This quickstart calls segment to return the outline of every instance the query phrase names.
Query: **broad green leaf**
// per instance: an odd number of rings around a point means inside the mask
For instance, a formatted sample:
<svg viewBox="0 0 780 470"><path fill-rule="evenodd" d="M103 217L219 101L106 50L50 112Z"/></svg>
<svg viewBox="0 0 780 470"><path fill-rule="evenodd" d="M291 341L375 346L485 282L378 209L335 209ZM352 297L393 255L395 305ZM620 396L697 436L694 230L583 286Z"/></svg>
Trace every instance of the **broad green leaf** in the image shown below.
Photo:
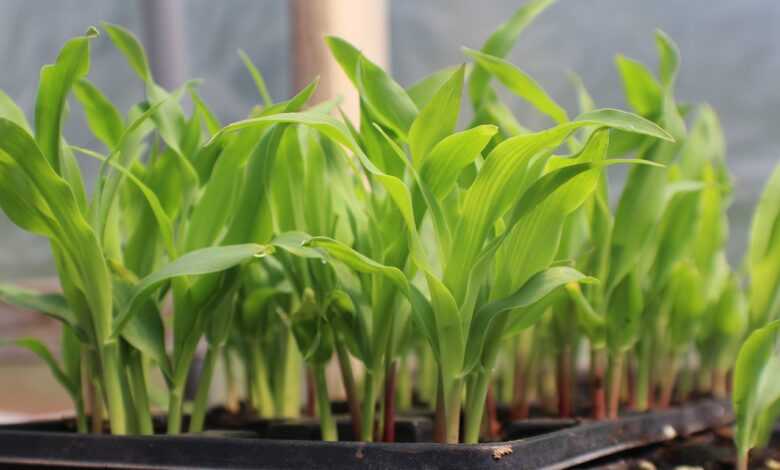
<svg viewBox="0 0 780 470"><path fill-rule="evenodd" d="M135 316L128 320L121 334L126 341L145 355L155 361L167 380L173 380L173 372L170 361L165 349L165 332L161 316L157 306L153 301L147 301ZM121 311L130 301L134 290L132 285L125 280L114 279L114 301L117 311Z"/></svg>
<svg viewBox="0 0 780 470"><path fill-rule="evenodd" d="M86 116L87 122L93 134L111 150L117 147L124 131L124 123L121 114L101 91L86 79L81 79L74 84L74 94L82 105Z"/></svg>
<svg viewBox="0 0 780 470"><path fill-rule="evenodd" d="M0 300L10 305L40 313L49 316L69 325L73 326L77 325L77 320L73 313L69 309L66 301L62 294L54 293L44 293L7 284L0 284Z"/></svg>
<svg viewBox="0 0 780 470"><path fill-rule="evenodd" d="M491 125L482 125L447 136L435 145L423 162L420 172L420 177L429 187L435 197L442 199L449 194L454 187L461 172L471 164L480 156L481 152L495 135L498 129Z"/></svg>
<svg viewBox="0 0 780 470"><path fill-rule="evenodd" d="M165 282L184 276L194 276L219 272L255 258L265 256L271 252L270 248L256 244L241 244L206 248L190 252L169 263L143 279L134 288L133 294L123 310L114 322L113 335L114 337L121 332L128 321L148 299L151 294Z"/></svg>
<svg viewBox="0 0 780 470"><path fill-rule="evenodd" d="M588 277L574 269L566 267L554 267L541 271L533 276L517 290L508 296L488 303L477 309L469 329L469 336L466 349L464 372L469 373L479 362L484 346L484 342L491 338L486 338L486 334L495 318L501 313L527 307L540 300L557 288L573 282L595 282L595 279Z"/></svg>
<svg viewBox="0 0 780 470"><path fill-rule="evenodd" d="M94 233L84 218L68 183L57 174L42 153L30 135L13 122L0 118L0 151L11 158L13 162L23 171L32 186L38 191L53 217L58 222L57 231L52 233L59 245L71 259L80 278L78 284L83 287L94 321L98 336L104 339L109 334L112 311L111 306L111 286L108 272L101 248Z"/></svg>
<svg viewBox="0 0 780 470"><path fill-rule="evenodd" d="M622 78L624 88L627 102L637 113L645 117L654 116L660 112L661 102L661 86L645 65L635 60L618 55L616 59L617 68Z"/></svg>
<svg viewBox="0 0 780 470"><path fill-rule="evenodd" d="M376 64L367 59L360 51L343 39L332 36L327 36L326 41L335 59L358 90L361 98L381 124L391 129L398 135L405 139L418 112L417 107L404 89Z"/></svg>
<svg viewBox="0 0 780 470"><path fill-rule="evenodd" d="M458 249L449 261L445 276L445 283L456 295L465 293L467 273L461 267L472 265L494 223L512 206L513 202L535 181L527 171L533 157L553 151L576 129L587 126L616 128L666 139L672 138L657 125L635 115L617 110L604 109L583 114L574 120L545 131L510 138L495 147L486 160L474 182L465 194L462 205L460 222L456 228L453 243Z"/></svg>
<svg viewBox="0 0 780 470"><path fill-rule="evenodd" d="M465 70L465 66L460 66L421 110L412 124L409 133L409 145L415 168L419 169L431 149L444 138L452 134L455 128L460 109L460 103Z"/></svg>
<svg viewBox="0 0 780 470"><path fill-rule="evenodd" d="M54 64L43 66L40 75L40 80L35 109L35 136L42 153L56 172L60 174L61 168L60 143L63 118L67 97L73 84L82 77L86 76L89 70L89 40L97 36L97 32L94 28L90 28L85 35L69 40L62 48Z"/></svg>
<svg viewBox="0 0 780 470"><path fill-rule="evenodd" d="M383 70L378 66L364 57L359 57L356 78L361 97L371 111L373 115L377 117L380 123L391 129L398 135L405 139L418 113L417 107L401 86L397 83Z"/></svg>
<svg viewBox="0 0 780 470"><path fill-rule="evenodd" d="M747 257L747 264L750 275L751 284L749 294L751 317L751 323L756 326L777 317L780 306L777 299L780 298L780 165L777 165L772 173L764 189L753 216L751 226Z"/></svg>
<svg viewBox="0 0 780 470"><path fill-rule="evenodd" d="M114 44L126 58L130 66L135 72L144 82L148 82L152 80L152 74L146 54L137 38L125 28L121 26L103 22L102 25L110 39Z"/></svg>
<svg viewBox="0 0 780 470"><path fill-rule="evenodd" d="M669 89L673 88L676 80L680 60L678 47L665 32L657 29L655 35L659 58L659 75L664 86Z"/></svg>
<svg viewBox="0 0 780 470"><path fill-rule="evenodd" d="M761 439L759 426L763 414L769 411L780 411L773 405L780 397L780 381L777 376L777 368L780 364L777 354L777 343L780 321L774 321L754 331L745 342L739 352L734 369L732 400L735 415L736 429L734 439L739 455L745 455L753 447L767 445ZM773 421L778 417L775 412L773 418L767 421Z"/></svg>
<svg viewBox="0 0 780 470"><path fill-rule="evenodd" d="M32 132L26 117L22 110L6 93L0 90L0 116L14 122L32 135Z"/></svg>
<svg viewBox="0 0 780 470"><path fill-rule="evenodd" d="M424 108L427 104L446 82L452 78L453 74L457 72L459 66L451 66L437 71L425 77L406 89L408 95L416 105L420 109Z"/></svg>
<svg viewBox="0 0 780 470"><path fill-rule="evenodd" d="M494 56L502 58L506 56L512 48L522 32L534 18L552 4L554 0L532 0L519 9L491 35L481 48L481 52ZM478 108L489 86L490 74L479 66L474 68L469 79L469 92L473 105Z"/></svg>
<svg viewBox="0 0 780 470"><path fill-rule="evenodd" d="M568 121L568 116L565 110L554 101L547 93L534 79L512 64L500 58L469 49L464 49L465 54L473 59L484 69L494 76L512 92L532 105L539 111L553 119L558 125Z"/></svg>

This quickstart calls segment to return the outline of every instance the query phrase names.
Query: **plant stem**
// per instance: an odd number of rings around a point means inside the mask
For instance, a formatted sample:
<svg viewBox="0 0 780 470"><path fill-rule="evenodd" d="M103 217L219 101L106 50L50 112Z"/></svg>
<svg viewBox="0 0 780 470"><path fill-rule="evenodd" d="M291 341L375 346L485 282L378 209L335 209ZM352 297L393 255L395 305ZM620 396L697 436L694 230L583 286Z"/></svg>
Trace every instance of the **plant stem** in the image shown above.
<svg viewBox="0 0 780 470"><path fill-rule="evenodd" d="M412 406L412 381L411 372L408 360L402 360L398 365L396 384L396 406L401 411L409 410Z"/></svg>
<svg viewBox="0 0 780 470"><path fill-rule="evenodd" d="M488 387L490 380L490 374L483 370L474 373L470 379L466 401L466 406L464 420L464 434L463 438L464 442L469 444L478 443Z"/></svg>
<svg viewBox="0 0 780 470"><path fill-rule="evenodd" d="M353 433L356 439L361 436L361 413L359 400L357 396L357 389L348 352L341 341L336 336L335 346L337 357L348 404L350 414Z"/></svg>
<svg viewBox="0 0 780 470"><path fill-rule="evenodd" d="M306 390L306 401L305 416L310 417L316 417L316 405L315 378L311 369L312 368L306 368L306 380L305 384Z"/></svg>
<svg viewBox="0 0 780 470"><path fill-rule="evenodd" d="M128 427L126 410L125 406L124 389L121 382L121 378L125 370L121 365L119 350L119 345L116 341L105 345L100 349L101 353L103 383L103 387L109 414L111 433L117 435L124 435L128 433Z"/></svg>
<svg viewBox="0 0 780 470"><path fill-rule="evenodd" d="M317 409L319 416L322 439L325 441L338 441L337 429L331 411L325 372L325 364L317 364L312 366L315 383L315 391L317 399Z"/></svg>
<svg viewBox="0 0 780 470"><path fill-rule="evenodd" d="M650 405L649 400L651 385L651 371L652 365L651 363L652 335L648 335L640 338L637 349L637 370L634 391L634 406L636 411L644 411L648 410Z"/></svg>
<svg viewBox="0 0 780 470"><path fill-rule="evenodd" d="M571 378L572 372L572 361L571 346L567 342L557 354L557 368L556 366L557 376L558 408L558 417L565 418L572 416Z"/></svg>
<svg viewBox="0 0 780 470"><path fill-rule="evenodd" d="M174 383L169 393L169 404L167 422L167 434L174 435L179 434L181 430L183 395L184 395L185 381L181 381L180 383Z"/></svg>
<svg viewBox="0 0 780 470"><path fill-rule="evenodd" d="M659 396L657 404L658 408L668 408L671 404L676 378L678 368L677 359L672 356L667 362L667 372L661 379Z"/></svg>
<svg viewBox="0 0 780 470"><path fill-rule="evenodd" d="M711 380L712 388L712 395L716 398L720 399L724 399L728 397L727 384L727 374L722 368L718 367L714 367L712 370L712 376Z"/></svg>
<svg viewBox="0 0 780 470"><path fill-rule="evenodd" d="M622 373L624 358L624 352L616 352L610 359L608 374L608 398L607 415L608 419L615 419L618 417L620 401L620 395L622 383Z"/></svg>
<svg viewBox="0 0 780 470"><path fill-rule="evenodd" d="M281 417L296 418L300 416L301 408L301 378L302 358L296 346L294 336L289 329L284 343L283 366L280 371L280 376L277 381L278 385L277 393L274 402L276 408L277 416Z"/></svg>
<svg viewBox="0 0 780 470"><path fill-rule="evenodd" d="M595 349L591 348L591 362L590 366L591 378L592 402L592 417L597 420L603 420L606 416L606 396L604 372L605 352L603 349Z"/></svg>
<svg viewBox="0 0 780 470"><path fill-rule="evenodd" d="M397 361L392 361L389 366L386 375L384 394L384 410L383 429L382 440L385 442L395 442L395 393L397 369Z"/></svg>
<svg viewBox="0 0 780 470"><path fill-rule="evenodd" d="M252 372L254 376L252 383L254 386L254 392L256 411L260 417L271 417L274 413L274 406L271 391L268 382L268 373L267 366L260 350L260 345L258 341L253 341L250 350L252 368Z"/></svg>
<svg viewBox="0 0 780 470"><path fill-rule="evenodd" d="M430 346L426 343L421 346L420 353L420 360L417 377L417 382L419 397L431 410L435 409L437 400L438 386L436 378L439 376L433 354Z"/></svg>
<svg viewBox="0 0 780 470"><path fill-rule="evenodd" d="M204 360L197 389L192 412L190 420L188 433L201 432L203 429L208 403L208 396L217 358L219 357L220 346L215 346L209 345Z"/></svg>
<svg viewBox="0 0 780 470"><path fill-rule="evenodd" d="M143 435L150 435L154 434L153 424L150 409L145 371L144 371L142 354L139 351L135 350L130 353L130 357L128 362L130 378L130 382L132 387L133 400L137 416L138 432Z"/></svg>
<svg viewBox="0 0 780 470"><path fill-rule="evenodd" d="M376 396L378 385L378 381L373 369L367 369L364 378L363 400L362 407L361 440L367 442L373 441L375 412L376 404Z"/></svg>
<svg viewBox="0 0 780 470"><path fill-rule="evenodd" d="M228 412L236 415L240 410L240 399L236 377L233 362L229 348L225 347L222 353L226 387L226 401L225 406Z"/></svg>
<svg viewBox="0 0 780 470"><path fill-rule="evenodd" d="M737 470L748 470L749 466L749 452L747 451L743 452L741 450L738 454L737 459Z"/></svg>
<svg viewBox="0 0 780 470"><path fill-rule="evenodd" d="M447 426L446 433L446 443L455 444L459 442L461 405L463 386L463 379L454 379L444 383L450 383L449 387L445 387L444 394L445 409ZM481 415L482 408L479 409Z"/></svg>
<svg viewBox="0 0 780 470"><path fill-rule="evenodd" d="M487 437L491 440L495 440L499 438L501 431L501 426L497 416L497 401L495 395L493 383L491 382L488 387L485 405L485 413L487 429Z"/></svg>
<svg viewBox="0 0 780 470"><path fill-rule="evenodd" d="M437 382L434 427L433 437L435 442L444 443L446 440L446 432L447 426L446 417L446 413L442 381L440 373Z"/></svg>

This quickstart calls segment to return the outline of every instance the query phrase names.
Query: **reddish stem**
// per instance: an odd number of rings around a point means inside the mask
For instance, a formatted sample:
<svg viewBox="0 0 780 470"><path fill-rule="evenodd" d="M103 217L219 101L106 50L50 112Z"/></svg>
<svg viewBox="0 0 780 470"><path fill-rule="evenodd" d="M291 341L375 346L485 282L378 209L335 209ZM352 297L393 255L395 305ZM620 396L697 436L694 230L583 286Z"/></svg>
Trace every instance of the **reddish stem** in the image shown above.
<svg viewBox="0 0 780 470"><path fill-rule="evenodd" d="M387 442L395 442L395 396L396 384L397 366L397 362L393 360L386 372L384 395L384 409L383 430L382 441Z"/></svg>
<svg viewBox="0 0 780 470"><path fill-rule="evenodd" d="M316 417L316 407L315 380L313 372L311 368L307 367L306 370L306 406L304 412L305 416L310 417Z"/></svg>
<svg viewBox="0 0 780 470"><path fill-rule="evenodd" d="M592 412L593 418L597 420L603 420L606 416L606 398L604 362L604 355L602 351L591 350L591 386L593 407Z"/></svg>
<svg viewBox="0 0 780 470"><path fill-rule="evenodd" d="M711 381L712 389L712 395L716 398L720 399L724 399L728 397L727 374L723 369L715 367L712 371L712 377Z"/></svg>
<svg viewBox="0 0 780 470"><path fill-rule="evenodd" d="M608 375L608 398L607 417L610 419L617 419L619 412L621 385L622 387L623 353L618 353L611 358Z"/></svg>
<svg viewBox="0 0 780 470"><path fill-rule="evenodd" d="M628 407L633 410L637 409L636 408L636 389L637 385L636 376L636 370L633 361L628 360L626 369L627 377L627 387L628 395L627 399L628 403Z"/></svg>
<svg viewBox="0 0 780 470"><path fill-rule="evenodd" d="M493 383L491 382L488 386L485 407L486 405L486 411L485 415L487 420L487 435L490 440L496 440L499 438L501 431L501 425L497 416L497 406L494 393Z"/></svg>
<svg viewBox="0 0 780 470"><path fill-rule="evenodd" d="M442 443L446 443L446 437L447 426L443 390L440 377L437 386L436 408L435 413L433 437L435 442Z"/></svg>
<svg viewBox="0 0 780 470"><path fill-rule="evenodd" d="M669 366L665 376L661 379L660 388L658 399L656 404L658 408L664 409L669 407L671 404L677 373L677 368L676 361L672 359L669 362Z"/></svg>
<svg viewBox="0 0 780 470"><path fill-rule="evenodd" d="M511 410L511 417L513 420L526 419L529 413L528 399L526 385L526 374L529 368L525 362L525 356L520 352L518 352L515 364L515 368L513 390L513 402Z"/></svg>

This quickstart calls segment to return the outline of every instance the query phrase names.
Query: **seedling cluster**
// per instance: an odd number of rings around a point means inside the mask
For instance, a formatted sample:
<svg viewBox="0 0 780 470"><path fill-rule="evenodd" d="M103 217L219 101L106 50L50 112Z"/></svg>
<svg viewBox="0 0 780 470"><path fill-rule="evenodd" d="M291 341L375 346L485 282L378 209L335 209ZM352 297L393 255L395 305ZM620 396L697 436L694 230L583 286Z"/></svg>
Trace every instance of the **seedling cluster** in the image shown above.
<svg viewBox="0 0 780 470"><path fill-rule="evenodd" d="M88 80L91 42L99 40L96 28L67 42L54 63L42 68L33 126L9 97L0 93L0 207L19 228L48 238L63 293L44 295L7 285L0 289L3 300L52 316L63 324L60 360L32 337L8 342L40 355L74 400L79 430L99 432L104 417L115 434L153 434L153 412L167 410L167 433L180 433L186 408L189 432L202 431L215 371L224 370L229 411L244 406L262 418L296 418L306 409L319 416L323 440L338 440L325 367L336 361L356 436L363 440L393 440L395 416L414 406L428 406L435 414L437 441L472 443L495 437L495 402L509 404L514 417L522 419L537 405L561 416L590 413L597 419L616 418L622 405L637 410L665 407L699 392L725 398L734 355L747 332L756 330L737 360L734 388L740 450L762 442L780 408L773 349L778 323L769 323L780 311L780 171L776 169L756 212L745 270L733 271L725 257L731 184L721 129L715 111L705 104L678 104L674 94L679 62L677 47L663 32L657 32L658 74L630 58L616 58L631 112L597 108L579 78L572 76L580 111L574 118L530 76L505 59L522 31L552 1L534 0L522 7L477 50L463 49L468 64L440 70L406 89L344 39L326 38L333 55L360 95L360 115L356 123L340 112L338 100L309 105L316 81L285 102L273 102L258 69L241 53L262 99L245 120L222 126L199 95L196 81L169 92L156 84L141 44L124 28L106 23L101 28L145 86L145 98L123 114ZM69 143L61 133L72 95L102 149L87 149ZM550 121L547 128L533 131L519 122L501 96L522 100ZM87 194L76 154L101 161L92 194ZM185 404L186 381L199 350L205 353L194 401ZM606 170L611 165L628 166L627 181L619 194L608 184ZM591 393L581 404L578 385L586 384Z"/></svg>

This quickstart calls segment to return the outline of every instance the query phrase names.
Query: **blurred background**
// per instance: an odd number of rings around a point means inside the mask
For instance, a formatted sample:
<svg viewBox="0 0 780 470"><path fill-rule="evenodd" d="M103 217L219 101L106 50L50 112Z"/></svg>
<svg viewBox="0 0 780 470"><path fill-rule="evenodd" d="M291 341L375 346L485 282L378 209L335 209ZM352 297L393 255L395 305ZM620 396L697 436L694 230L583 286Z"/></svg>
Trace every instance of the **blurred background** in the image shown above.
<svg viewBox="0 0 780 470"><path fill-rule="evenodd" d="M524 2L517 0L234 0L225 3L206 0L63 0L53 1L3 0L0 5L0 87L32 117L40 66L53 61L65 40L103 21L120 24L135 32L145 42L157 81L172 88L189 78L202 78L201 94L224 123L243 118L260 98L236 51L243 48L264 74L274 100L285 99L316 75L322 75L321 97L343 93L348 107L351 99L345 79L328 59L322 44L323 33L342 35L357 45L373 60L388 67L404 87L440 68L465 61L459 47L479 48L490 33ZM780 2L765 0L716 1L708 0L594 0L586 1L562 0L543 13L526 31L508 58L538 80L553 97L574 113L575 95L566 74L571 70L581 75L599 107L626 107L613 59L618 52L656 67L654 29L661 28L679 44L682 60L677 96L680 101L712 104L719 113L728 143L728 162L736 178L731 217L730 260L735 267L741 263L752 212L765 180L778 159L780 95L776 87L780 76ZM65 394L52 395L47 384L53 382L44 366L26 354L3 349L0 353L0 411L49 412L69 407ZM47 242L19 230L0 214L0 279L48 289L57 288ZM93 41L90 78L123 112L143 98L143 86L105 36ZM35 334L56 338L56 327L37 316L0 309L0 339ZM89 134L78 106L74 106L64 132L74 145L97 148L98 144ZM521 122L537 130L550 124L513 100ZM93 163L84 161L87 181L96 169Z"/></svg>

